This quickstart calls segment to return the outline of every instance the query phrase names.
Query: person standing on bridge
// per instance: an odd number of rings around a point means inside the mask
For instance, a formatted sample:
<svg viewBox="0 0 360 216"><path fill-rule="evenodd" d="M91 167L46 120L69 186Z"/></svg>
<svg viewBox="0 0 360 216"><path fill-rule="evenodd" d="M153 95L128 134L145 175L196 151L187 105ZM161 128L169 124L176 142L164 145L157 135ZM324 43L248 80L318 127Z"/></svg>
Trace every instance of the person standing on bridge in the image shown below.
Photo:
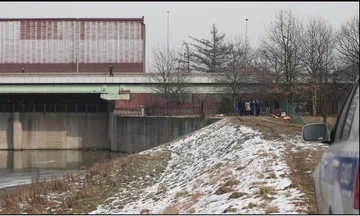
<svg viewBox="0 0 360 216"><path fill-rule="evenodd" d="M111 64L109 68L110 77L113 77L113 68Z"/></svg>
<svg viewBox="0 0 360 216"><path fill-rule="evenodd" d="M25 70L23 66L22 68L22 72L23 74Z"/></svg>

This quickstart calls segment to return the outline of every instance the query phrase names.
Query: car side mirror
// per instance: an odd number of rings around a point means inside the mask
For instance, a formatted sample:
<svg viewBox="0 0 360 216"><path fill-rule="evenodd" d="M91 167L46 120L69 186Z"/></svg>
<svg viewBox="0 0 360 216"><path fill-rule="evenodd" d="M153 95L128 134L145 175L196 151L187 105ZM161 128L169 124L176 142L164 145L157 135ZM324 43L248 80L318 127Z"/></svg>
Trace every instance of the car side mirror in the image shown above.
<svg viewBox="0 0 360 216"><path fill-rule="evenodd" d="M306 141L312 141L321 142L328 141L329 135L327 125L322 123L311 123L313 124L308 124L303 127L302 132L303 139Z"/></svg>

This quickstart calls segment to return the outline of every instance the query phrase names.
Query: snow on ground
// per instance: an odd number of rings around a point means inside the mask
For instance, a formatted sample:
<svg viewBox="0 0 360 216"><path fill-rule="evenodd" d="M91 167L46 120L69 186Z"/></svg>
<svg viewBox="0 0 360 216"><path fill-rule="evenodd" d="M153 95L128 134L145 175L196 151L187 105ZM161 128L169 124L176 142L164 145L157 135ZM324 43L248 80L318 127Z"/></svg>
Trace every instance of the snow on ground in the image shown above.
<svg viewBox="0 0 360 216"><path fill-rule="evenodd" d="M290 187L291 181L287 176L290 172L284 160L284 152L286 148L293 150L318 148L316 144L303 142L300 137L287 137L287 142L264 140L260 137L261 133L245 126L241 126L230 123L226 118L170 144L160 146L141 153L148 154L156 151L167 150L171 152L171 159L164 173L156 184L141 191L140 199L127 204L122 208L118 209L111 205L99 205L97 209L89 214L138 214L145 211L152 214L169 214L174 213L187 214L191 213L214 214L226 213L255 214L264 214L267 207L272 206L277 207L279 213L291 214L307 208L307 206L295 206L294 202L301 202L303 194L297 189ZM120 196L121 191L114 199L113 203L118 203L123 200L115 198Z"/></svg>

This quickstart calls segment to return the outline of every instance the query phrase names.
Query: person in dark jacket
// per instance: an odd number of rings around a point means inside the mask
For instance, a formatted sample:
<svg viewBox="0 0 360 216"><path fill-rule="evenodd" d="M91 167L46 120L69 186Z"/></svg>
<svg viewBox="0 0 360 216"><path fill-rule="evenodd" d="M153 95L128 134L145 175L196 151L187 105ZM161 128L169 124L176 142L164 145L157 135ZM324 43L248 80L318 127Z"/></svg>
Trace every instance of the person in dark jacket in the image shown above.
<svg viewBox="0 0 360 216"><path fill-rule="evenodd" d="M256 116L257 114L256 115L257 111L257 100L253 100L253 114L252 112L253 116Z"/></svg>
<svg viewBox="0 0 360 216"><path fill-rule="evenodd" d="M241 116L245 116L246 112L245 105L246 99L242 98L241 97L240 104L240 114Z"/></svg>
<svg viewBox="0 0 360 216"><path fill-rule="evenodd" d="M279 104L278 100L275 100L274 103L275 115L277 115L279 110Z"/></svg>
<svg viewBox="0 0 360 216"><path fill-rule="evenodd" d="M260 98L257 102L256 111L256 116L259 116L261 112L262 102Z"/></svg>
<svg viewBox="0 0 360 216"><path fill-rule="evenodd" d="M110 77L113 77L113 66L111 65L110 64L109 69Z"/></svg>
<svg viewBox="0 0 360 216"><path fill-rule="evenodd" d="M240 115L240 101L236 103L236 115ZM241 100L241 99L240 98L240 100Z"/></svg>
<svg viewBox="0 0 360 216"><path fill-rule="evenodd" d="M254 111L254 100L250 100L250 115L253 115Z"/></svg>
<svg viewBox="0 0 360 216"><path fill-rule="evenodd" d="M268 98L265 102L265 109L266 115L270 115L270 102Z"/></svg>

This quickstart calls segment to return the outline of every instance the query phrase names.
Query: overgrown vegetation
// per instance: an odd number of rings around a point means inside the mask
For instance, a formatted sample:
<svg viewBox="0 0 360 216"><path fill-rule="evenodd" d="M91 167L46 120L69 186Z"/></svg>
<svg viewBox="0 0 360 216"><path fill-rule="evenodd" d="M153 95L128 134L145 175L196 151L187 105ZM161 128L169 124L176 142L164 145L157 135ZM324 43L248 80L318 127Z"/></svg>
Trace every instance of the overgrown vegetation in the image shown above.
<svg viewBox="0 0 360 216"><path fill-rule="evenodd" d="M221 114L226 114L233 113L233 106L231 101L227 98L222 98L218 112Z"/></svg>
<svg viewBox="0 0 360 216"><path fill-rule="evenodd" d="M321 157L324 149L322 148L316 151L312 150L305 151L295 152L297 153L290 152L286 155L285 160L291 171L291 173L289 177L292 182L292 186L296 188L305 194L304 201L309 207L304 213L311 214L317 214L317 207L316 203L314 183L312 175L316 167L319 163L321 161ZM295 203L295 205L304 206L303 203ZM307 160L305 159L310 158Z"/></svg>
<svg viewBox="0 0 360 216"><path fill-rule="evenodd" d="M30 214L85 214L96 209L99 203L105 203L110 201L108 198L118 193L123 188L131 186L136 187L140 189L155 183L157 179L166 167L170 156L168 152L158 152L150 155L133 155L95 164L94 166L80 174L69 173L62 178L46 181L40 179L39 175L36 175L30 185L19 186L15 191L0 195L0 214L21 214L25 213ZM138 194L125 195L126 198L117 204L117 208L123 206ZM150 176L148 180L143 184L137 184L138 177Z"/></svg>

